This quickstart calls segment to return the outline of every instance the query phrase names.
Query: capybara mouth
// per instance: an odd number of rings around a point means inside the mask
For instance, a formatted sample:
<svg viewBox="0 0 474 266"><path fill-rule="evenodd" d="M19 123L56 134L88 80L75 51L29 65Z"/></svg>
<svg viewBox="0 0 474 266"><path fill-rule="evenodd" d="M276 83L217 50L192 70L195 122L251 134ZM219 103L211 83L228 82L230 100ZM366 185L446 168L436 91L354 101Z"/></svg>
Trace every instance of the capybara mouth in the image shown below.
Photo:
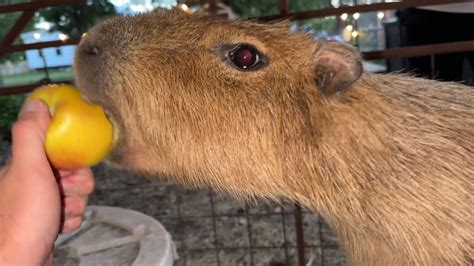
<svg viewBox="0 0 474 266"><path fill-rule="evenodd" d="M89 104L101 106L104 111L104 113L108 120L109 120L113 127L113 148L112 152L120 146L120 126L117 119L115 114L114 113L108 106L108 105L103 102L99 99L97 99L98 97L93 98L88 95L89 90L86 90L80 87L78 87L81 92L81 95L84 101Z"/></svg>
<svg viewBox="0 0 474 266"><path fill-rule="evenodd" d="M119 125L114 117L114 115L106 109L104 109L105 114L109 121L112 123L113 127L113 146L114 150L118 145L120 136L120 129Z"/></svg>

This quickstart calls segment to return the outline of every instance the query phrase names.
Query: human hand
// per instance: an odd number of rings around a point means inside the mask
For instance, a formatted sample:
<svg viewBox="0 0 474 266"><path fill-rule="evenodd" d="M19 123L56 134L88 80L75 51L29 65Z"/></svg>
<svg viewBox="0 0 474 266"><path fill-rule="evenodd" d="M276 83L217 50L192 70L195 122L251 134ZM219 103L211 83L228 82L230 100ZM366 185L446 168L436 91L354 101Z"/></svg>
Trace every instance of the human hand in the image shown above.
<svg viewBox="0 0 474 266"><path fill-rule="evenodd" d="M45 154L44 143L46 132L51 119L46 105L39 100L29 100L23 107L17 122L13 125L12 159L0 172L0 265L38 265L51 263L51 257L53 245L58 233L64 233L73 231L79 228L87 201L87 195L91 193L94 187L94 182L91 170L87 168L68 171L58 171L51 167Z"/></svg>

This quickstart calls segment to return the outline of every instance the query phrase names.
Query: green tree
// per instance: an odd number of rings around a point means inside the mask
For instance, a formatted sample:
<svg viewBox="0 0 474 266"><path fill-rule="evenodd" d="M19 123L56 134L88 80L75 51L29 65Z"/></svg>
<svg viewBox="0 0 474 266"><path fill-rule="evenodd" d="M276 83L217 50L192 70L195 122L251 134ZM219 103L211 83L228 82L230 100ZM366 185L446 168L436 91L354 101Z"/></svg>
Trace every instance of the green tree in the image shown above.
<svg viewBox="0 0 474 266"><path fill-rule="evenodd" d="M21 16L21 12L16 12L12 13L6 13L0 14L0 42L2 42L19 17ZM12 61L16 61L24 59L24 53L12 53L4 55L0 59L0 64L7 60ZM34 16L31 21L27 24L23 31L29 31L34 29L34 25L38 19ZM0 5L14 4L18 3L25 2L20 0L11 0L9 1L0 1ZM17 38L14 43L16 44L21 43L21 39Z"/></svg>
<svg viewBox="0 0 474 266"><path fill-rule="evenodd" d="M331 1L329 0L318 0L314 1L300 0L290 0L292 1L288 1L288 8L290 12L299 12L303 11L316 10L324 8L328 8L331 7Z"/></svg>
<svg viewBox="0 0 474 266"><path fill-rule="evenodd" d="M9 32L14 25L17 20L21 15L21 12L16 12L14 13L6 13L0 14L0 43L2 43L5 37ZM17 61L24 60L25 56L24 57L24 52L19 52L13 53L6 54L0 57L0 71L3 66L1 65L7 61L11 61L13 62ZM23 0L1 0L0 5L7 5L21 3L26 1ZM23 31L28 31L33 29L36 21L34 17L26 26ZM14 43L15 44L21 43L21 39L17 38ZM4 85L3 84L3 79L0 75L0 86ZM0 104L0 108L4 107ZM0 110L0 116L2 111Z"/></svg>
<svg viewBox="0 0 474 266"><path fill-rule="evenodd" d="M25 97L25 95L11 95L7 96L1 96L0 99L0 141L4 140L11 141L10 133L10 129L17 116Z"/></svg>
<svg viewBox="0 0 474 266"><path fill-rule="evenodd" d="M234 11L240 16L245 18L254 17L273 15L279 14L279 0L223 0L224 3L232 7ZM331 0L315 0L311 1L303 0L289 0L288 3L288 8L289 12L294 12L314 10L331 7Z"/></svg>
<svg viewBox="0 0 474 266"><path fill-rule="evenodd" d="M279 14L278 0L224 0L223 2L227 5L231 7L236 14L243 18L247 18L265 16L274 15Z"/></svg>
<svg viewBox="0 0 474 266"><path fill-rule="evenodd" d="M244 18L266 16L279 14L279 0L224 0L223 2L231 7L239 16ZM297 12L321 9L331 7L331 0L315 0L311 1L303 0L292 0L288 2L288 8L289 12ZM319 18L301 21L295 21L294 23L300 27L305 25L310 27L317 31L322 32L322 31L332 33L337 27L337 19L334 17L328 17L326 18Z"/></svg>
<svg viewBox="0 0 474 266"><path fill-rule="evenodd" d="M87 4L81 5L67 6L51 7L40 10L39 15L52 24L51 31L58 31L68 35L73 38L78 38L91 27L100 21L102 18L116 14L115 6L107 0L96 0L92 1L87 1Z"/></svg>

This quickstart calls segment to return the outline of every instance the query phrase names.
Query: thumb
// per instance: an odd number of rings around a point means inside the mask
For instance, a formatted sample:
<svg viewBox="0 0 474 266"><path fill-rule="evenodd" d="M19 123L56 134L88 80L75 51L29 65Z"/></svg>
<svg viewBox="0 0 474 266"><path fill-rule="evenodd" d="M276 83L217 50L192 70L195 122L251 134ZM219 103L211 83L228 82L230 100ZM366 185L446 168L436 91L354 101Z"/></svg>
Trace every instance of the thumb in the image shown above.
<svg viewBox="0 0 474 266"><path fill-rule="evenodd" d="M44 148L44 143L47 129L50 122L50 116L46 104L39 100L33 99L27 99L22 108L19 114L18 119L12 127L12 164L18 163L29 166L36 165L39 163L43 164L48 162Z"/></svg>

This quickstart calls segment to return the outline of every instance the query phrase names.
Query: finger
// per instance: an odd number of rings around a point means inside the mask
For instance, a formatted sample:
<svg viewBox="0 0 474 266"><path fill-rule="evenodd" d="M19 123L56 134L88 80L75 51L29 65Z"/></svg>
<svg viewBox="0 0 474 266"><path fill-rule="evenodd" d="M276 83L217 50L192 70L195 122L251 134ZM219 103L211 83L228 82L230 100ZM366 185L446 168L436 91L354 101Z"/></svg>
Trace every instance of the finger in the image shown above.
<svg viewBox="0 0 474 266"><path fill-rule="evenodd" d="M53 265L53 252L51 251L47 256L43 264L41 265Z"/></svg>
<svg viewBox="0 0 474 266"><path fill-rule="evenodd" d="M68 176L60 177L59 181L63 195L66 196L84 196L92 193L94 189L95 185L95 181L93 177L92 173L90 169L84 169L76 174L72 174Z"/></svg>
<svg viewBox="0 0 474 266"><path fill-rule="evenodd" d="M89 175L93 176L92 171L91 169L86 167L87 168L81 168L69 170L63 169L58 170L59 176L62 177L66 177L72 175L82 175L84 176Z"/></svg>
<svg viewBox="0 0 474 266"><path fill-rule="evenodd" d="M0 166L0 179L4 176L7 171L8 168L10 163L10 160L8 161L2 166Z"/></svg>
<svg viewBox="0 0 474 266"><path fill-rule="evenodd" d="M93 176L92 170L89 168L77 168L79 169L69 170L58 170L59 176L60 178L71 176Z"/></svg>
<svg viewBox="0 0 474 266"><path fill-rule="evenodd" d="M61 229L61 233L69 233L79 229L82 222L82 217L73 217L75 218L66 219L63 224Z"/></svg>
<svg viewBox="0 0 474 266"><path fill-rule="evenodd" d="M26 165L42 163L47 163L47 158L44 149L44 143L47 129L50 122L50 115L47 107L42 101L32 99L26 101L19 114L18 119L12 127L12 164L19 163Z"/></svg>
<svg viewBox="0 0 474 266"><path fill-rule="evenodd" d="M64 209L65 219L81 216L84 214L87 204L87 197L68 197L64 198Z"/></svg>

